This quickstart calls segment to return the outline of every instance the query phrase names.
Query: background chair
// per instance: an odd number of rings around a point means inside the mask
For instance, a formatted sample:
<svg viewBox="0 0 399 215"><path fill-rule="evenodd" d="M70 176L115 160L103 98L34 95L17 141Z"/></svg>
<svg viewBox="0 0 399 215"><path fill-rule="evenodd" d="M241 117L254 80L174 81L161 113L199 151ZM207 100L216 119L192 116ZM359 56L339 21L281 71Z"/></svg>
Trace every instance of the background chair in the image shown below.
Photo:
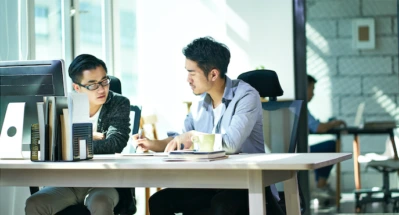
<svg viewBox="0 0 399 215"><path fill-rule="evenodd" d="M141 112L141 106L131 105L130 107L131 115L130 113L131 125L131 133L133 134L137 134L139 130L140 126Z"/></svg>
<svg viewBox="0 0 399 215"><path fill-rule="evenodd" d="M114 209L114 213L122 215L133 215L137 211L136 206L135 192L135 188L116 188L123 191L121 191L126 199L120 199L118 205ZM76 205L72 205L57 213L57 215L90 215L89 210L82 204L78 204ZM135 117L133 121L132 133L135 131L138 132L141 113L141 107L132 105L130 107L130 111L133 112ZM119 79L113 76L109 76L110 78L110 90L119 94L123 93L122 92L121 83ZM31 195L39 191L39 187L30 187L30 191ZM128 208L122 207L122 202L127 200L126 204L130 205Z"/></svg>
<svg viewBox="0 0 399 215"><path fill-rule="evenodd" d="M372 168L381 173L383 178L383 186L379 189L362 189L354 191L355 195L355 206L356 212L365 212L366 208L365 207L368 203L377 202L384 202L384 212L388 212L388 206L392 203L392 212L399 213L399 189L390 189L389 173L397 173L399 170L399 160L391 159L385 160L372 160L367 164L367 168ZM394 198L393 194L397 194Z"/></svg>
<svg viewBox="0 0 399 215"><path fill-rule="evenodd" d="M279 82L276 72L269 70L254 70L239 75L238 78L248 83L258 91L261 97L269 97L269 102L262 102L263 114L265 145L266 151L269 150L274 153L295 153L297 144L297 130L301 108L303 101L301 100L287 101L277 101L277 97L283 95L283 91ZM275 203L274 208L278 208L277 212L281 211L285 214L286 212L284 192L279 192L280 200L278 204L272 200L275 198L270 198L272 195L270 187L266 187L266 198L268 198L268 202ZM302 215L305 212L306 208L305 200L298 183L300 197L301 211ZM287 135L288 133L292 135Z"/></svg>
<svg viewBox="0 0 399 215"><path fill-rule="evenodd" d="M146 116L142 116L140 126L143 132L143 136L145 136L151 139L157 140L158 139L156 127L157 120L157 116L154 114Z"/></svg>
<svg viewBox="0 0 399 215"><path fill-rule="evenodd" d="M110 78L110 90L119 94L122 94L122 90L121 83L119 79L120 78L118 78L114 76L109 76L111 75L107 76Z"/></svg>

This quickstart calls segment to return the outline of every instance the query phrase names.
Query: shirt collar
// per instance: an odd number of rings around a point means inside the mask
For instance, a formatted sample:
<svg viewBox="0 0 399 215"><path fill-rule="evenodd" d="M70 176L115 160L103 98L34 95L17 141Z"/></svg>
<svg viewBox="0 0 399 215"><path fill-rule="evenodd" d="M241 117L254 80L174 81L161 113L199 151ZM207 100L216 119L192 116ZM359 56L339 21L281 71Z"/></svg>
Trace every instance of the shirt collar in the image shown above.
<svg viewBox="0 0 399 215"><path fill-rule="evenodd" d="M225 76L225 88L224 93L222 99L222 103L224 103L226 107L226 109L228 105L233 98L234 93L233 91L232 84L232 80L227 76ZM210 95L207 93L205 93L205 97L204 99L203 106L206 110L211 106L212 102Z"/></svg>

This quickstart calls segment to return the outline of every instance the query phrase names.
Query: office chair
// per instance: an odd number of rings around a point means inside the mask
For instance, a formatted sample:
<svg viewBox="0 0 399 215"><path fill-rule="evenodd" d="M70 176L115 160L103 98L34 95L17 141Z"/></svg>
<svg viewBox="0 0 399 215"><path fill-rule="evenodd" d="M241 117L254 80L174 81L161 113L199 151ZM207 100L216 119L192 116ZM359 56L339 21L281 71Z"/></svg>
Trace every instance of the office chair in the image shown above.
<svg viewBox="0 0 399 215"><path fill-rule="evenodd" d="M132 134L137 134L139 130L140 126L141 112L141 106L131 105L130 108L131 113L130 117L132 126L131 133ZM134 117L132 116L134 113Z"/></svg>
<svg viewBox="0 0 399 215"><path fill-rule="evenodd" d="M110 88L109 88L110 90L119 94L122 94L122 89L120 80L117 77L108 75L108 76L110 79Z"/></svg>
<svg viewBox="0 0 399 215"><path fill-rule="evenodd" d="M137 210L136 205L135 192L135 188L116 188L121 195L118 204L115 206L114 211L115 214L126 215L131 215L135 214ZM86 206L82 204L78 204L76 205L72 205L55 214L57 215L90 215L90 213ZM140 119L141 115L141 107L133 105L130 106L130 111L135 113L135 115L133 123L132 134L134 131L138 132ZM119 79L113 76L109 76L110 80L110 90L116 93L121 94L122 92L121 83ZM30 187L30 191L31 195L39 191L39 187Z"/></svg>
<svg viewBox="0 0 399 215"><path fill-rule="evenodd" d="M261 97L269 97L269 102L262 102L264 122L264 134L266 147L270 148L272 152L277 153L282 152L295 153L297 144L297 129L299 122L300 111L301 111L303 100L285 101L277 101L277 97L283 95L283 91L279 82L276 72L269 70L254 70L239 75L238 78L249 84L257 90ZM271 198L272 195L270 187L266 187L266 197L269 201L266 201L276 205L268 207L273 207L276 211L276 213L282 214L286 214L285 199L284 192L279 192L280 201L276 203L275 198ZM298 183L300 198L301 213L304 214L306 207L305 200ZM290 131L291 135L289 138L286 131Z"/></svg>
<svg viewBox="0 0 399 215"><path fill-rule="evenodd" d="M390 159L379 161L373 160L368 163L366 168L372 168L383 174L383 186L379 189L362 189L354 191L355 195L355 208L356 212L361 212L361 211L365 212L365 207L368 203L377 202L383 202L385 207L384 208L384 212L387 212L388 206L390 204L392 204L392 212L399 213L399 189L390 189L389 173L397 173L399 170L399 160ZM382 197L374 196L382 193ZM394 198L393 194L397 194Z"/></svg>

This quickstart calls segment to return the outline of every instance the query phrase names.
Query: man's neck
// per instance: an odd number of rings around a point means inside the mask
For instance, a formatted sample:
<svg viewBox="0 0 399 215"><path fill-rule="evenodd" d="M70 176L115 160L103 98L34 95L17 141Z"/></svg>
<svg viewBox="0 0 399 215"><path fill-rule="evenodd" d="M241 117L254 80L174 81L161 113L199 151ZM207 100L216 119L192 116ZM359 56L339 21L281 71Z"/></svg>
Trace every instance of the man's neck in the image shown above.
<svg viewBox="0 0 399 215"><path fill-rule="evenodd" d="M90 117L93 117L101 107L103 105L90 105L90 113L89 111Z"/></svg>
<svg viewBox="0 0 399 215"><path fill-rule="evenodd" d="M214 87L207 93L210 95L212 102L213 108L215 108L221 104L222 103L222 99L224 94L226 82L226 79L218 79L214 85Z"/></svg>

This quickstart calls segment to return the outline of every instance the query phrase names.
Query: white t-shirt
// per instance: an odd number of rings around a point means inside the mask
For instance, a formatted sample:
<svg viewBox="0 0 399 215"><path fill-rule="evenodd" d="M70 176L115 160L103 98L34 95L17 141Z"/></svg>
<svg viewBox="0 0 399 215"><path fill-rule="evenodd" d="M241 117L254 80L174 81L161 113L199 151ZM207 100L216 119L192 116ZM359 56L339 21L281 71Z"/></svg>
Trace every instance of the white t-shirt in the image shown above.
<svg viewBox="0 0 399 215"><path fill-rule="evenodd" d="M216 133L216 128L225 110L225 105L226 104L222 103L217 106L217 107L213 109L214 120L214 124L213 131L212 133ZM222 150L222 134L215 134L214 150Z"/></svg>
<svg viewBox="0 0 399 215"><path fill-rule="evenodd" d="M224 112L224 107L225 107L224 103L222 103L217 106L217 107L213 109L214 121L214 125L213 132L215 132L216 128L217 125L221 117L223 112Z"/></svg>
<svg viewBox="0 0 399 215"><path fill-rule="evenodd" d="M93 127L93 132L97 132L97 128L99 115L101 111L102 107L102 105L97 112L91 117L89 119L91 123L92 121Z"/></svg>

